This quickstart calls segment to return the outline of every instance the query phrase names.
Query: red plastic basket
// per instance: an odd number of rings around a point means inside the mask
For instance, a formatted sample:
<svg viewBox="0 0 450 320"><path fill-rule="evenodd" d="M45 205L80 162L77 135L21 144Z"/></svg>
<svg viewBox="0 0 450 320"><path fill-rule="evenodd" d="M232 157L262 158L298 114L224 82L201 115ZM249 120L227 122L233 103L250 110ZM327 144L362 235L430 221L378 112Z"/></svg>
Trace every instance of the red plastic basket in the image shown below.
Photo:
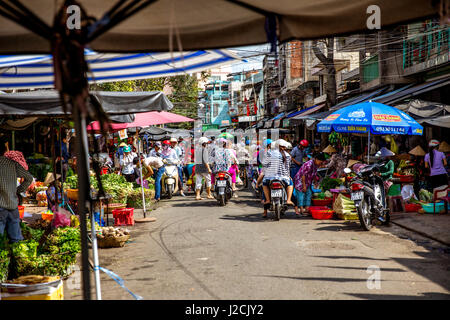
<svg viewBox="0 0 450 320"><path fill-rule="evenodd" d="M121 209L116 209L112 211L114 219L114 226L127 226L134 225L134 208L125 208Z"/></svg>
<svg viewBox="0 0 450 320"><path fill-rule="evenodd" d="M309 208L309 212L320 210L330 210L330 208L326 206L310 206Z"/></svg>
<svg viewBox="0 0 450 320"><path fill-rule="evenodd" d="M410 183L414 182L415 177L412 175L404 175L400 176L400 182L403 183Z"/></svg>
<svg viewBox="0 0 450 320"><path fill-rule="evenodd" d="M329 209L325 210L311 210L311 214L313 219L324 220L332 219L334 214L334 211Z"/></svg>
<svg viewBox="0 0 450 320"><path fill-rule="evenodd" d="M325 199L312 199L312 204L315 206L327 206L332 204L333 200L333 198L329 198Z"/></svg>
<svg viewBox="0 0 450 320"><path fill-rule="evenodd" d="M409 203L405 203L405 208L406 212L418 212L421 208L422 210L422 206L419 204Z"/></svg>

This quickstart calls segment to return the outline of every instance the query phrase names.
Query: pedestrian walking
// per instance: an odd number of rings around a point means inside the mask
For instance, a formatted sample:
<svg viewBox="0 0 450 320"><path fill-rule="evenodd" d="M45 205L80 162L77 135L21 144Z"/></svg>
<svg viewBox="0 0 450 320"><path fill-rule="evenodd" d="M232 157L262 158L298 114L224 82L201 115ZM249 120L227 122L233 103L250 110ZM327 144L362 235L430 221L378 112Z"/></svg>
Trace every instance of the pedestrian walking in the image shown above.
<svg viewBox="0 0 450 320"><path fill-rule="evenodd" d="M424 159L425 163L425 167L430 170L429 180L430 184L433 189L438 188L442 186L448 186L448 177L446 168L447 164L447 161L444 153L437 150L439 145L439 141L434 139L429 142L429 152L426 154Z"/></svg>
<svg viewBox="0 0 450 320"><path fill-rule="evenodd" d="M196 200L202 200L200 195L202 184L204 178L206 185L207 199L214 199L211 193L211 177L212 171L209 165L209 153L207 147L209 141L206 137L202 137L199 139L199 143L201 146L200 155L200 159L196 158L195 172L196 180Z"/></svg>

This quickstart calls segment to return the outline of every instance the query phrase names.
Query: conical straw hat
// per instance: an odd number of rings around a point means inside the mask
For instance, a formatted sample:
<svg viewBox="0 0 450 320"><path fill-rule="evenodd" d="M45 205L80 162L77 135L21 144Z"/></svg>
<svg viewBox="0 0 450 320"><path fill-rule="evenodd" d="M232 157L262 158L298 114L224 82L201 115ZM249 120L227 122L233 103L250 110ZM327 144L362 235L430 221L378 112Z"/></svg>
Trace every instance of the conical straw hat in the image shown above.
<svg viewBox="0 0 450 320"><path fill-rule="evenodd" d="M54 174L50 172L48 172L46 177L44 181L44 185L48 185L54 181L55 180L54 178ZM60 174L56 174L57 179L60 179L61 177L61 175Z"/></svg>
<svg viewBox="0 0 450 320"><path fill-rule="evenodd" d="M439 146L438 151L445 152L450 152L450 146L447 142L443 141Z"/></svg>
<svg viewBox="0 0 450 320"><path fill-rule="evenodd" d="M352 168L350 167L357 163L361 163L360 162L359 160L355 160L351 159L348 161L347 168Z"/></svg>
<svg viewBox="0 0 450 320"><path fill-rule="evenodd" d="M335 148L330 145L329 145L321 152L328 153L335 153L338 151Z"/></svg>
<svg viewBox="0 0 450 320"><path fill-rule="evenodd" d="M409 154L416 156L425 156L426 152L422 149L420 145L418 145L410 151L409 150Z"/></svg>

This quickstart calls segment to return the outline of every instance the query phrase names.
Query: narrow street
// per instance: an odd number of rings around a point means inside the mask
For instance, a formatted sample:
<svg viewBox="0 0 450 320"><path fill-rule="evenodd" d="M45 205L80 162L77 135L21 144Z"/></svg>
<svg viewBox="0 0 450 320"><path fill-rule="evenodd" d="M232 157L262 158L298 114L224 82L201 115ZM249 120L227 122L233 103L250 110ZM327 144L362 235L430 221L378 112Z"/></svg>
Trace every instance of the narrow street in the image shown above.
<svg viewBox="0 0 450 320"><path fill-rule="evenodd" d="M124 279L125 286L131 291L147 300L236 299L264 300L327 299L450 299L450 255L447 247L396 226L376 228L370 232L360 230L359 221L328 220L320 221L308 217L296 218L292 208L280 222L261 219L261 206L249 191L239 191L239 198L233 200L224 208L219 207L214 200L195 201L191 193L185 198L177 196L170 200L163 200L149 215L157 218L156 222L137 224L131 228L131 240L124 248L100 249L100 265L114 272ZM125 300L135 299L107 275L101 273L102 298L106 300L114 299ZM65 300L81 299L81 290L69 290L66 283ZM380 275L380 282L366 282L375 273Z"/></svg>

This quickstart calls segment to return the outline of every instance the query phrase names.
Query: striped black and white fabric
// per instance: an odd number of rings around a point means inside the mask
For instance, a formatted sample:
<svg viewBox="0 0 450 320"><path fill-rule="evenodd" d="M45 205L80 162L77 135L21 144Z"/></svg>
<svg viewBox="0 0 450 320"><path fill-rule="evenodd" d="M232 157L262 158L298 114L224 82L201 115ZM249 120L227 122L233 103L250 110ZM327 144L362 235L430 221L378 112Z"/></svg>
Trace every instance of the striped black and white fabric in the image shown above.
<svg viewBox="0 0 450 320"><path fill-rule="evenodd" d="M285 155L287 160L283 161L283 156L279 150L271 150L266 153L262 163L264 169L264 179L275 179L290 180L290 169L291 157L286 151Z"/></svg>
<svg viewBox="0 0 450 320"><path fill-rule="evenodd" d="M128 80L144 79L195 73L212 68L214 68L240 60L238 56L227 50L205 50L185 52L159 53L120 54L106 53L99 53L86 49L85 54L91 73L87 74L90 83L99 83ZM52 55L0 55L0 90L43 88L54 87Z"/></svg>

